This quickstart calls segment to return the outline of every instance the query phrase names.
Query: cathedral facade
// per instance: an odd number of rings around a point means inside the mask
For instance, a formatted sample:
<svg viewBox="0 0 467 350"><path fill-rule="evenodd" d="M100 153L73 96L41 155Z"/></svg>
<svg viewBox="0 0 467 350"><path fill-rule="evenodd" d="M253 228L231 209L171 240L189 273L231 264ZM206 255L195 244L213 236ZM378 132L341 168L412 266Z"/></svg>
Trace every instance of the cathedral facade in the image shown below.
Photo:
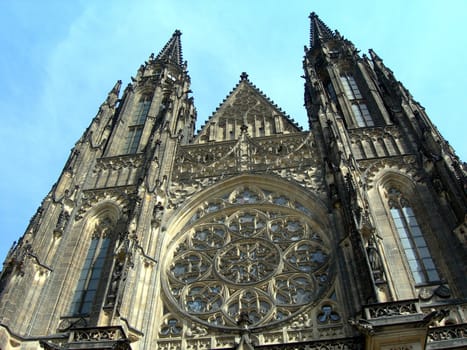
<svg viewBox="0 0 467 350"><path fill-rule="evenodd" d="M467 349L467 253L466 231L467 185L465 168L423 110L373 50L361 56L354 45L311 13L311 39L304 56L304 98L310 130L303 130L242 73L237 84L199 131L195 133L196 115L186 63L182 60L180 32L176 31L158 55L151 55L124 90L119 80L74 148L58 180L42 202L23 236L7 255L0 278L0 350L31 349L330 349Z"/></svg>

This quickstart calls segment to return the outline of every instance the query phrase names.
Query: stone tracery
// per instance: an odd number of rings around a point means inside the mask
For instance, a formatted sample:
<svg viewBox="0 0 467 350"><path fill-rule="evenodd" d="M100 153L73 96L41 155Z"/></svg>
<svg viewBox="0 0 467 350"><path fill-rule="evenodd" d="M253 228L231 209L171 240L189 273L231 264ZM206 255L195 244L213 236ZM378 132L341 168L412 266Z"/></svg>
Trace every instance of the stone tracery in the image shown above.
<svg viewBox="0 0 467 350"><path fill-rule="evenodd" d="M237 328L240 315L247 314L253 328L287 320L322 298L332 282L330 249L320 230L313 221L303 217L302 212L305 207L300 201L285 194L253 186L239 186L202 204L175 239L169 248L171 259L166 262L164 289L169 302L193 321L213 327Z"/></svg>

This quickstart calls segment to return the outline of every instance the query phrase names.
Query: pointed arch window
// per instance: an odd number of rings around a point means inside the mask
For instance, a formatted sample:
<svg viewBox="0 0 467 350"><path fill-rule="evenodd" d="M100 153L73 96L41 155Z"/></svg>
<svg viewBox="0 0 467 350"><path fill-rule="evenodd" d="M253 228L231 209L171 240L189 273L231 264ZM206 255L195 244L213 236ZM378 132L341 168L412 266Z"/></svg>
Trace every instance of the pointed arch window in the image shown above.
<svg viewBox="0 0 467 350"><path fill-rule="evenodd" d="M136 153L137 151L142 134L145 122L147 118L151 104L152 100L152 95L148 94L144 94L140 99L137 104L136 109L130 121L126 138L124 146L124 153L129 154Z"/></svg>
<svg viewBox="0 0 467 350"><path fill-rule="evenodd" d="M331 81L330 80L327 84L327 90L329 97L332 100L330 101L336 102L337 100L337 96L335 90Z"/></svg>
<svg viewBox="0 0 467 350"><path fill-rule="evenodd" d="M351 104L352 111L354 116L357 127L370 127L374 126L374 122L367 105L359 89L356 81L352 74L348 73L340 75L340 79L344 89L345 94Z"/></svg>
<svg viewBox="0 0 467 350"><path fill-rule="evenodd" d="M92 307L95 302L98 290L103 280L103 272L106 266L108 259L111 243L111 224L109 220L106 220L97 225L91 241L75 292L72 302L71 311L72 315L86 315L90 313Z"/></svg>
<svg viewBox="0 0 467 350"><path fill-rule="evenodd" d="M125 148L124 153L128 154L132 154L137 152L138 147L141 137L143 129L143 126L133 126L128 129L127 137L126 135Z"/></svg>
<svg viewBox="0 0 467 350"><path fill-rule="evenodd" d="M146 94L141 97L139 101L135 112L133 121L132 125L139 125L144 124L148 114L150 107L152 99L152 95L148 94Z"/></svg>
<svg viewBox="0 0 467 350"><path fill-rule="evenodd" d="M360 103L353 103L352 106L352 110L354 114L357 124L358 127L369 127L374 126L374 123L368 109L366 104L364 103L358 102Z"/></svg>
<svg viewBox="0 0 467 350"><path fill-rule="evenodd" d="M391 216L399 236L409 266L416 284L432 282L440 280L436 267L434 263L422 232L410 203L397 189L391 188L388 193L389 195L389 200L388 202Z"/></svg>
<svg viewBox="0 0 467 350"><path fill-rule="evenodd" d="M340 76L341 81L344 88L344 91L346 95L350 100L361 99L362 99L362 96L356 82L354 78L351 74L347 73Z"/></svg>

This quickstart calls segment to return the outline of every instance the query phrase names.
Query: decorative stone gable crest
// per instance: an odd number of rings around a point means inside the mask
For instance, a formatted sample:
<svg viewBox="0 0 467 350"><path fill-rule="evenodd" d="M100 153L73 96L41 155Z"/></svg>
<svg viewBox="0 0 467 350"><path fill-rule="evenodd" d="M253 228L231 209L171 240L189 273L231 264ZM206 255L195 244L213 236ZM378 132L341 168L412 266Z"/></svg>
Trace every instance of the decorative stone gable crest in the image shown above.
<svg viewBox="0 0 467 350"><path fill-rule="evenodd" d="M275 104L249 81L247 73L242 73L240 81L229 95L218 108L202 129L194 143L205 143L211 141L221 141L234 140L238 139L246 127L251 137L258 137L279 134L285 134L298 132L302 129Z"/></svg>
<svg viewBox="0 0 467 350"><path fill-rule="evenodd" d="M179 148L175 160L174 171L169 191L172 203L175 207L194 193L223 179L243 173L273 174L292 181L317 193L325 191L321 161L317 155L312 133L297 133L286 135L278 135L261 138L250 138L245 128L239 140L227 142L217 142L204 144L183 146Z"/></svg>
<svg viewBox="0 0 467 350"><path fill-rule="evenodd" d="M134 198L134 194L136 190L135 186L124 187L98 190L89 190L84 192L83 195L81 205L76 216L75 215L75 220L79 220L83 218L87 211L96 206L96 204L100 202L105 200L109 200L115 202L122 208L124 213L128 212L130 208L130 204Z"/></svg>
<svg viewBox="0 0 467 350"><path fill-rule="evenodd" d="M227 142L184 146L179 149L176 159L174 179L186 179L201 178L245 172L271 172L278 170L290 168L311 169L317 170L320 161L315 152L312 134L300 133L264 138L249 138L246 126L237 142Z"/></svg>

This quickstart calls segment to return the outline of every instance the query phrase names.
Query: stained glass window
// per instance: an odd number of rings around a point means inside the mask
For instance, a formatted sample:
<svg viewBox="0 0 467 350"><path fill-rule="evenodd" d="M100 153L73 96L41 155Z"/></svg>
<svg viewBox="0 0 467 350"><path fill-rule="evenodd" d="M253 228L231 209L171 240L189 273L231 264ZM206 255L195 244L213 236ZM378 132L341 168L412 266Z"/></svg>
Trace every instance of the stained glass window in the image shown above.
<svg viewBox="0 0 467 350"><path fill-rule="evenodd" d="M367 105L360 91L353 75L347 73L340 76L340 79L346 96L351 103L352 110L356 123L358 127L370 127L374 126L374 122L370 113Z"/></svg>
<svg viewBox="0 0 467 350"><path fill-rule="evenodd" d="M366 104L361 102L359 103L353 103L352 106L352 110L354 114L357 124L357 126L362 127L367 127L374 126L374 123L372 119Z"/></svg>
<svg viewBox="0 0 467 350"><path fill-rule="evenodd" d="M94 304L96 295L102 279L102 274L108 255L111 240L109 236L108 227L98 227L92 239L89 247L75 292L71 307L72 314L77 315L85 315L90 313L93 304Z"/></svg>
<svg viewBox="0 0 467 350"><path fill-rule="evenodd" d="M147 118L149 111L152 99L152 95L143 95L138 102L136 109L129 122L127 133L124 145L123 153L128 154L132 154L137 152L139 144L142 134L145 122Z"/></svg>
<svg viewBox="0 0 467 350"><path fill-rule="evenodd" d="M342 84L344 88L344 91L349 100L360 99L362 98L362 96L355 80L353 76L349 74L345 74L340 77Z"/></svg>
<svg viewBox="0 0 467 350"><path fill-rule="evenodd" d="M440 279L428 247L413 210L410 205L409 201L403 197L397 189L391 188L389 192L390 197L389 204L391 216L399 236L400 241L416 284L437 281Z"/></svg>

